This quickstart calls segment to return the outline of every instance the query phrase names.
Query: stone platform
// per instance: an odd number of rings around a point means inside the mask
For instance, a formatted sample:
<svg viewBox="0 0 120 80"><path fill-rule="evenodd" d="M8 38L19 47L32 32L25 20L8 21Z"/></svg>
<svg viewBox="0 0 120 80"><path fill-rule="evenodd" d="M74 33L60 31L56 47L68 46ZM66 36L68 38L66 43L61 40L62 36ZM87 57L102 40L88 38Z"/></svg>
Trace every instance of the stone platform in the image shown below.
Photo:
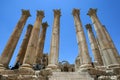
<svg viewBox="0 0 120 80"><path fill-rule="evenodd" d="M0 73L0 80L120 80L120 76L119 74L115 75L117 74L111 74L111 75L107 73L106 73L103 71L101 71L93 69L88 70L84 72L54 72L47 70L37 70L39 71L30 70L32 71L28 70L21 70L17 69L19 70L15 69L17 70L1 70Z"/></svg>
<svg viewBox="0 0 120 80"><path fill-rule="evenodd" d="M91 77L88 72L53 72L52 76L49 76L49 80L93 80L95 79Z"/></svg>

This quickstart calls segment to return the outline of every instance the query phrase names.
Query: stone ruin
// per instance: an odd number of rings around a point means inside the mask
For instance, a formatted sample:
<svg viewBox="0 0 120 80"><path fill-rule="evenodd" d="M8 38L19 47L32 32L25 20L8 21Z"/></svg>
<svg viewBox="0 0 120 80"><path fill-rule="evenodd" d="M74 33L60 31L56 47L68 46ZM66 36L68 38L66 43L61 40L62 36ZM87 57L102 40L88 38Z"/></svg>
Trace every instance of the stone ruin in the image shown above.
<svg viewBox="0 0 120 80"><path fill-rule="evenodd" d="M108 32L106 28L100 21L96 13L98 9L94 9L90 8L87 14L88 15L89 15L91 19L94 26L94 28L96 32L97 38L94 35L91 24L86 24L86 26L85 26L87 30L90 43L93 55L94 55L94 61L91 61L91 59L89 55L88 49L84 32L80 17L80 10L78 9L73 9L72 13L73 15L75 26L78 44L79 50L80 51L78 55L75 60L75 64L69 64L69 62L67 61L58 62L59 52L59 37L60 31L59 33L60 27L60 21L61 11L59 10L54 10L54 20L52 34L50 50L49 54L46 54L43 52L46 34L48 23L46 22L41 22L44 17L44 11L37 11L36 20L33 27L31 24L29 24L24 38L19 51L15 64L15 66L10 69L8 67L9 63L11 59L16 46L23 30L25 24L29 16L31 16L29 10L22 10L22 15L16 26L5 47L0 57L0 80L51 80L120 80L120 56ZM40 30L41 28L40 24L41 26L42 24L42 30Z"/></svg>

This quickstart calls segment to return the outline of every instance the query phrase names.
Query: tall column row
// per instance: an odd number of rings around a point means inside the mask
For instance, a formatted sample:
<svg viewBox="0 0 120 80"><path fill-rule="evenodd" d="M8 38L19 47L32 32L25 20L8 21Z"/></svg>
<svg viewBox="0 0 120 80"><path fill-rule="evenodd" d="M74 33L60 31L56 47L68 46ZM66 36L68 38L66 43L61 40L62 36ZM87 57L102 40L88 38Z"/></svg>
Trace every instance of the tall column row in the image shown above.
<svg viewBox="0 0 120 80"><path fill-rule="evenodd" d="M25 24L27 20L30 15L30 12L27 10L22 10L22 15L15 28L7 43L7 44L4 49L1 56L0 57L0 69L4 67L7 68L8 68L8 65L12 56L17 44L23 29Z"/></svg>
<svg viewBox="0 0 120 80"><path fill-rule="evenodd" d="M19 63L20 65L23 64L23 61L26 51L29 40L29 38L30 38L33 26L30 24L29 24L24 38L22 43L17 57L16 62L15 64Z"/></svg>
<svg viewBox="0 0 120 80"><path fill-rule="evenodd" d="M116 56L117 53L118 55L118 53L114 51L114 50L111 46L111 44L107 37L107 36L100 21L99 20L96 14L97 10L95 9L93 9L91 8L88 13L88 14L90 17L93 23L94 27L95 30L97 35L98 39L102 52L103 58L104 56L105 62L106 64L103 65L114 67L114 66L118 66L119 64L118 60Z"/></svg>
<svg viewBox="0 0 120 80"><path fill-rule="evenodd" d="M94 34L92 30L92 28L90 24L88 24L87 23L86 28L88 32L88 35L91 47L94 58L94 62L95 66L103 66L103 63L100 53L97 42L96 41Z"/></svg>
<svg viewBox="0 0 120 80"><path fill-rule="evenodd" d="M40 34L40 36L38 42L36 51L36 55L35 59L34 64L41 64L41 58L42 60L44 46L46 34L47 29L48 25L48 23L46 22L44 23L42 23L42 30Z"/></svg>
<svg viewBox="0 0 120 80"><path fill-rule="evenodd" d="M92 21L95 30L97 35L97 40L95 37L90 24L88 24L87 23L86 28L88 32L88 35L92 51L92 52L94 56L94 62L96 66L102 66L113 67L120 66L119 58L119 54L108 32L104 26L101 23L98 18L97 13L96 15L97 10L95 9L90 8L89 12L88 10L88 15L89 15ZM46 33L48 25L47 22L43 23L42 24L42 20L44 17L44 12L42 11L37 11L36 20L34 24L34 26L30 25L29 24L24 38L17 57L16 62L17 64L18 62L23 65L19 68L22 69L32 69L34 63L35 64L41 64L41 60L43 56L43 52L44 48ZM88 68L92 68L93 66L90 55L89 54L88 48L84 32L82 24L80 17L80 10L78 9L73 9L72 13L73 15L76 32L78 45L79 51L79 53L76 61L79 65L79 70L88 69ZM15 28L15 29L10 37L6 46L1 56L0 57L0 69L3 69L8 68L9 63L17 44L23 29L25 24L27 20L30 15L30 12L27 10L22 10L22 15ZM55 71L59 71L59 60L58 62L59 54L59 49L60 31L60 21L61 11L59 10L54 10L54 18L52 34L51 40L50 51L48 59L48 64L47 69L49 69ZM42 30L40 30L41 28L42 26Z"/></svg>
<svg viewBox="0 0 120 80"><path fill-rule="evenodd" d="M36 20L34 24L33 30L32 30L29 42L27 48L25 56L23 62L22 67L21 65L20 69L32 69L34 61L36 54L36 50L38 42L39 37L40 29L42 22L42 20L44 16L44 12L42 11L37 11L37 15Z"/></svg>

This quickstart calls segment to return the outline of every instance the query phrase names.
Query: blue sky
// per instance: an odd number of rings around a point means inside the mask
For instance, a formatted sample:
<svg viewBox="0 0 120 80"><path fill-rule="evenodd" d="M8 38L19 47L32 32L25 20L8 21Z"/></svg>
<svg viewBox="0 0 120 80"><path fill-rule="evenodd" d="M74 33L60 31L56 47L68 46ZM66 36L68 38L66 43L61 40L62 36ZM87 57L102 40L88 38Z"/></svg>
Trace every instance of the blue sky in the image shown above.
<svg viewBox="0 0 120 80"><path fill-rule="evenodd" d="M45 53L49 53L50 49L51 36L52 32L53 19L54 19L53 13L53 9L61 9L61 14L62 14L61 18L60 27L60 46L59 57L59 61L66 60L67 60L71 63L74 63L76 56L77 58L78 53L78 49L75 31L74 22L73 18L72 13L73 8L77 8L80 9L80 15L81 19L84 29L88 45L90 55L92 58L92 55L88 38L86 30L84 26L88 23L92 23L89 17L89 16L86 15L90 7L91 8L97 8L98 10L98 12L97 13L99 18L103 25L105 25L109 32L119 52L120 52L120 29L119 24L120 14L120 10L119 5L120 7L120 1L118 0L1 0L0 5L0 34L0 54L1 54L9 38L17 23L20 18L21 14L21 9L29 9L32 16L28 19L18 44L14 53L14 55L11 61L10 65L14 65L14 62L18 52L19 51L22 40L24 37L27 27L28 24L34 24L36 16L36 10L44 10L45 14L45 16L43 20L43 22L47 21L49 25L48 29L47 30L45 45L44 51Z"/></svg>

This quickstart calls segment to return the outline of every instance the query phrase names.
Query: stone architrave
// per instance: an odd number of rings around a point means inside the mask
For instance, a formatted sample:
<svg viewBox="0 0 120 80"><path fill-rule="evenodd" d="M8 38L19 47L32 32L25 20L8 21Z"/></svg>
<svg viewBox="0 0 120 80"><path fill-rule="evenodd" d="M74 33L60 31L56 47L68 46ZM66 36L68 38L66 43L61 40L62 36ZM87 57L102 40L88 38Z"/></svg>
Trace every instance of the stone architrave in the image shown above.
<svg viewBox="0 0 120 80"><path fill-rule="evenodd" d="M44 16L44 12L42 11L37 11L37 16L36 20L34 24L34 27L33 27L29 41L25 55L22 66L21 65L20 69L32 69L35 58L36 54L35 56L36 53L36 50L39 37L40 29L42 22L42 20Z"/></svg>
<svg viewBox="0 0 120 80"><path fill-rule="evenodd" d="M34 63L37 64L41 64L41 60L43 56L44 45L45 41L46 33L48 25L48 24L49 23L45 22L43 23L42 24L42 30L40 34L40 35L37 46L36 53L36 58Z"/></svg>
<svg viewBox="0 0 120 80"><path fill-rule="evenodd" d="M94 25L95 30L97 34L98 39L103 55L104 59L106 64L105 65L109 67L114 67L119 66L119 63L115 55L116 54L111 46L109 41L106 35L105 34L107 33L105 33L102 25L98 18L96 12L98 11L95 9L90 8L90 9L87 15L89 15Z"/></svg>
<svg viewBox="0 0 120 80"><path fill-rule="evenodd" d="M48 58L49 58L47 69L51 69L56 71L57 69L58 71L58 64L59 50L59 40L60 32L59 34L60 30L60 18L61 14L60 10L54 10L54 20L52 34L51 45L50 49L50 53Z"/></svg>
<svg viewBox="0 0 120 80"><path fill-rule="evenodd" d="M30 15L30 14L29 10L23 10L22 8L22 15L15 28L7 43L7 44L4 49L1 56L0 57L0 70L2 67L6 67L7 68L11 59L12 56L17 44L23 30L25 24L27 20Z"/></svg>
<svg viewBox="0 0 120 80"><path fill-rule="evenodd" d="M29 40L33 26L30 24L29 24L27 28L27 30L24 38L19 51L16 61L16 64L18 61L21 65L23 62L23 61L26 51Z"/></svg>
<svg viewBox="0 0 120 80"><path fill-rule="evenodd" d="M91 47L93 53L95 66L103 66L103 63L100 53L96 40L94 34L92 30L92 28L90 24L88 24L87 23L86 28L88 32L88 35Z"/></svg>
<svg viewBox="0 0 120 80"><path fill-rule="evenodd" d="M75 23L76 33L77 34L78 47L79 47L80 53L79 56L82 56L80 57L81 61L80 62L81 62L81 65L80 68L89 68L89 67L92 67L92 65L91 65L91 58L90 59L89 52L88 52L88 47L87 46L85 35L82 27L82 23L81 22L79 14L80 14L80 12L79 9L73 9L72 13L74 18L74 23ZM82 62L81 62L82 61Z"/></svg>

